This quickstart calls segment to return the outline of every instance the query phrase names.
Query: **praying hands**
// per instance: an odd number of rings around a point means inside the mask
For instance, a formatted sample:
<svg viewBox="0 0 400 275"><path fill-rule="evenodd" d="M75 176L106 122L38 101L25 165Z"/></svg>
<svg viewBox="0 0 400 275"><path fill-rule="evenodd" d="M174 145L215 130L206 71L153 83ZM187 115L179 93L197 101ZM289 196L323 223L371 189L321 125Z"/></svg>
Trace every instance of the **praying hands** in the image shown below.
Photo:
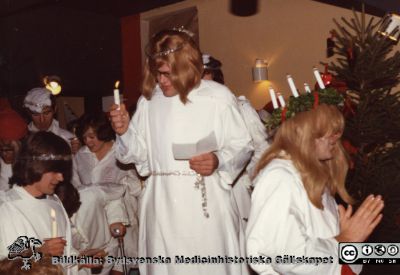
<svg viewBox="0 0 400 275"><path fill-rule="evenodd" d="M335 238L340 242L361 242L365 241L379 223L381 220L383 215L380 213L384 207L384 203L381 196L369 195L364 201L357 211L352 216L352 207L353 206L349 205L346 210L341 204L338 208L339 212L340 228L340 234Z"/></svg>

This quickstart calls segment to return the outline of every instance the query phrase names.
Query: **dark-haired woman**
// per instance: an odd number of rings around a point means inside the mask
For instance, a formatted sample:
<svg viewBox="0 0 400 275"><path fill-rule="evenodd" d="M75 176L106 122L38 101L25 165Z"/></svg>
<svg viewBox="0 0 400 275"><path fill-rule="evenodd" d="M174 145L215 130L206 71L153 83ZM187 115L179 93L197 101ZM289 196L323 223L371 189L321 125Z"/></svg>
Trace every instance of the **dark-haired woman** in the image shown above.
<svg viewBox="0 0 400 275"><path fill-rule="evenodd" d="M138 223L136 217L136 197L140 192L140 182L135 175L133 170L123 169L116 163L114 142L115 135L105 114L88 114L82 117L76 132L84 145L74 157L74 185L78 187L82 204L81 208L72 219L73 222L86 240L85 244L81 244L81 248L97 248L107 246L106 251L113 256L117 256L118 249L116 240L111 237L111 230L117 228L124 232L124 225L131 225L126 228L127 232L125 238L125 255L133 257L137 256L137 239ZM106 274L108 268L113 267L105 265L101 273ZM121 272L122 266L115 266L114 268ZM103 203L103 207L92 207ZM89 217L92 222L87 222Z"/></svg>
<svg viewBox="0 0 400 275"><path fill-rule="evenodd" d="M69 220L60 200L54 193L56 187L61 181L70 179L72 167L71 152L70 146L60 137L50 132L37 132L28 138L23 145L19 156L13 168L13 176L11 180L14 184L12 188L5 193L0 200L0 258L8 257L9 249L20 236L39 239L43 244L39 249L42 253L54 256L71 256L71 233ZM76 268L70 268L69 273L77 272Z"/></svg>

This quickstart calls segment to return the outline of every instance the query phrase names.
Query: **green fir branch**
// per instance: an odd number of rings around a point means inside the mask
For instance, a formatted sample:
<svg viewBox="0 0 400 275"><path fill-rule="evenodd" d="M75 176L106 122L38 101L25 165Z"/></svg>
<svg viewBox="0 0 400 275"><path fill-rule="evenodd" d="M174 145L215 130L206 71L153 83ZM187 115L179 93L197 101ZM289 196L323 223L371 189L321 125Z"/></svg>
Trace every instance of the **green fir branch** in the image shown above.
<svg viewBox="0 0 400 275"><path fill-rule="evenodd" d="M282 119L286 120L291 118L297 113L298 113L310 110L313 108L315 100L314 95L315 91L314 93L310 93L302 94L297 97L291 96L285 108L285 115L283 119L282 115L283 109L281 108L275 109L272 113L271 118L267 121L266 126L269 131L271 131L278 127L282 123ZM319 104L327 104L331 105L342 106L344 99L342 95L337 92L334 88L326 88L318 91Z"/></svg>

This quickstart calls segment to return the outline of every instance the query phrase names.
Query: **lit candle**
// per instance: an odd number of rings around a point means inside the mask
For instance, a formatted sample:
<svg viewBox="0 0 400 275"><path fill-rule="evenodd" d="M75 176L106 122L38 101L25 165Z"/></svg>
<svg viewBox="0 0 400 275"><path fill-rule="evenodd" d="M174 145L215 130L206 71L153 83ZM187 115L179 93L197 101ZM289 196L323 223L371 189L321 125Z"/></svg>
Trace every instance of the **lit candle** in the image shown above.
<svg viewBox="0 0 400 275"><path fill-rule="evenodd" d="M279 108L277 100L274 89L273 90L272 86L269 87L269 92L273 106L274 110L275 109Z"/></svg>
<svg viewBox="0 0 400 275"><path fill-rule="evenodd" d="M313 69L314 75L317 81L320 88L321 89L325 89L325 86L323 82L319 72L317 68L314 67Z"/></svg>
<svg viewBox="0 0 400 275"><path fill-rule="evenodd" d="M279 102L282 108L284 108L286 106L285 101L282 95L278 92L278 94L277 92Z"/></svg>
<svg viewBox="0 0 400 275"><path fill-rule="evenodd" d="M299 95L296 88L292 77L290 76L292 75L287 75L287 80L292 93L294 97L298 97Z"/></svg>
<svg viewBox="0 0 400 275"><path fill-rule="evenodd" d="M304 85L306 93L311 93L311 91L309 85L306 83L304 83Z"/></svg>
<svg viewBox="0 0 400 275"><path fill-rule="evenodd" d="M51 219L51 230L52 230L51 232L52 238L56 238L58 234L57 233L57 226L56 217L56 213L54 209L51 209L50 213Z"/></svg>
<svg viewBox="0 0 400 275"><path fill-rule="evenodd" d="M116 81L115 86L115 88L113 92L114 92L114 102L116 105L120 105L120 96L118 87L120 82L118 81ZM119 110L119 107L118 108Z"/></svg>

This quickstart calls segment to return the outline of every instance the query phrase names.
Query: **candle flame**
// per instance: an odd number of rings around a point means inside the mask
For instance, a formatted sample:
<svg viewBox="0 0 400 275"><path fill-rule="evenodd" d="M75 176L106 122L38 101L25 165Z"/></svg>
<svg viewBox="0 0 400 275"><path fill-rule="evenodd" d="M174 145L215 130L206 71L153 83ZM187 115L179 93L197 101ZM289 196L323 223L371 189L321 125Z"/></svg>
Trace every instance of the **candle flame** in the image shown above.
<svg viewBox="0 0 400 275"><path fill-rule="evenodd" d="M119 80L115 82L115 89L118 89L120 81Z"/></svg>

